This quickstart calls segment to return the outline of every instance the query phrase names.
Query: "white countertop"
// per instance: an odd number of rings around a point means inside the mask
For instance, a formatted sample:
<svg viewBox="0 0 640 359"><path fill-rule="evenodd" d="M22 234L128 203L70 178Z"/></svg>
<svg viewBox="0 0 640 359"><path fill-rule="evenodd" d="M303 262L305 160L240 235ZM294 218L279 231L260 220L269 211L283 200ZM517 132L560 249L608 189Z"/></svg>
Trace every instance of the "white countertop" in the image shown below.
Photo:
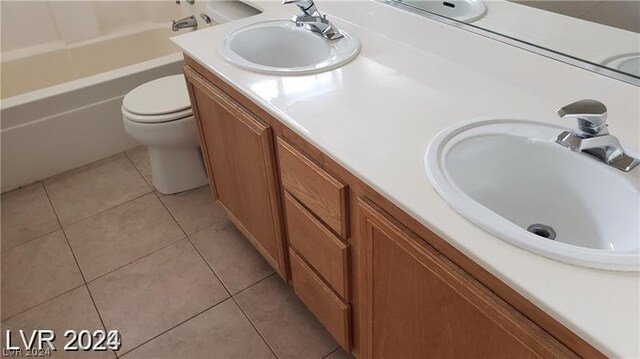
<svg viewBox="0 0 640 359"><path fill-rule="evenodd" d="M640 273L597 270L560 263L515 247L478 228L457 213L436 193L425 174L424 155L430 140L442 129L454 123L474 118L520 118L556 122L555 109L578 99L597 98L608 106L610 130L633 153L638 153L640 137L640 88L565 64L465 31L374 2L318 2L319 11L328 13L333 22L361 39L362 47L360 55L342 68L314 75L281 77L252 73L227 64L217 53L216 46L231 30L256 21L288 18L297 12L296 7L261 1L253 4L266 12L257 16L175 37L174 42L188 54L405 211L605 354L614 357L640 357Z"/></svg>

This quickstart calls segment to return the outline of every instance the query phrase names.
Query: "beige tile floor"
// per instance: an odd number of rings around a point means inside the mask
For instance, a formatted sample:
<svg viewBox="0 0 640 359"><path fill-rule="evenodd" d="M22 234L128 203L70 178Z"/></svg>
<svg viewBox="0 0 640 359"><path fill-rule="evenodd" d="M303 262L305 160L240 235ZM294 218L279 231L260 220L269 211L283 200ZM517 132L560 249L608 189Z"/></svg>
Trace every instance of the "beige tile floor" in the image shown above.
<svg viewBox="0 0 640 359"><path fill-rule="evenodd" d="M294 295L292 291L227 219L206 186L174 195L163 195L153 190L147 151L141 147L1 195L1 309L2 343L4 348L4 329L18 330L51 329L57 332L56 347L63 345L62 333L67 329L118 330L122 336L122 348L116 352L54 352L54 357L197 358L348 358L345 353Z"/></svg>

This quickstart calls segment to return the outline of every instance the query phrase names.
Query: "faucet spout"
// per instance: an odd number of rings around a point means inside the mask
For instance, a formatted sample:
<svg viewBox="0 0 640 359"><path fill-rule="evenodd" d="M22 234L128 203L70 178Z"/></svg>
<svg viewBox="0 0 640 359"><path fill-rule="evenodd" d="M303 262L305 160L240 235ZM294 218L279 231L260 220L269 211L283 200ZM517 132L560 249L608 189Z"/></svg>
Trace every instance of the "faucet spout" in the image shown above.
<svg viewBox="0 0 640 359"><path fill-rule="evenodd" d="M317 10L313 0L282 0L282 4L296 4L302 13L301 15L295 16L290 20L298 26L303 26L313 32L318 33L328 40L335 40L344 37L333 25L328 19Z"/></svg>
<svg viewBox="0 0 640 359"><path fill-rule="evenodd" d="M343 37L343 35L327 20L325 16L294 16L291 21L293 21L298 26L305 26L314 32L320 33L324 37L329 40L335 40Z"/></svg>
<svg viewBox="0 0 640 359"><path fill-rule="evenodd" d="M195 16L191 16L181 19L172 21L172 31L177 31L181 29L188 28L197 28L198 24Z"/></svg>
<svg viewBox="0 0 640 359"><path fill-rule="evenodd" d="M566 106L557 111L561 118L575 118L578 122L578 127L572 131L565 131L558 135L555 142L575 152L587 154L613 167L626 172L630 171L640 163L640 160L627 155L623 149L618 138L610 134L607 129L606 118L607 111L605 105L595 100L582 100Z"/></svg>

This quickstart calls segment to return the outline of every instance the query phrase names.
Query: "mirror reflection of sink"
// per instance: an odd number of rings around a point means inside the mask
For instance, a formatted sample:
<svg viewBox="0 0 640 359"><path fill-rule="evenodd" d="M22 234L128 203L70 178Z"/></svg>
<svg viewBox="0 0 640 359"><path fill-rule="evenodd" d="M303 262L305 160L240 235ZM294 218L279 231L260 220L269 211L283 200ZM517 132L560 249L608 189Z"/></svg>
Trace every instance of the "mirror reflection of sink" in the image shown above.
<svg viewBox="0 0 640 359"><path fill-rule="evenodd" d="M305 28L296 26L293 22L286 20L256 23L233 31L225 38L219 51L227 61L241 68L252 71L270 74L307 74L327 71L342 66L351 60L358 54L360 47L359 41L344 31L340 30L344 37L336 40L327 40L320 35L312 32Z"/></svg>
<svg viewBox="0 0 640 359"><path fill-rule="evenodd" d="M507 120L489 120L461 123L444 130L431 142L425 158L428 177L439 194L456 210L470 221L501 239L529 251L561 261L595 268L640 271L640 193L638 187L638 170L626 173L615 169L585 155L572 152L554 142L555 138L564 128L539 122Z"/></svg>
<svg viewBox="0 0 640 359"><path fill-rule="evenodd" d="M640 53L628 53L625 54L613 56L603 61L602 65L612 69L615 69L634 76L640 77Z"/></svg>
<svg viewBox="0 0 640 359"><path fill-rule="evenodd" d="M417 9L426 11L452 19L464 22L471 22L480 18L486 13L486 5L480 0L443 0L439 1L433 0L392 0L390 1L406 5Z"/></svg>

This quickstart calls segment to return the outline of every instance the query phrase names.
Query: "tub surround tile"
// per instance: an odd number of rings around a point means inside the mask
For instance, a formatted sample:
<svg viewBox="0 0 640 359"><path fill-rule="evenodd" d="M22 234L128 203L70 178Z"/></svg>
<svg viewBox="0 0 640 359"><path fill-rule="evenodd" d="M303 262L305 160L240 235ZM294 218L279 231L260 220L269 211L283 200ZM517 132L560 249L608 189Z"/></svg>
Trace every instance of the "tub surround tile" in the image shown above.
<svg viewBox="0 0 640 359"><path fill-rule="evenodd" d="M0 198L1 208L1 227L0 235L2 252L33 239L52 232L60 228L60 225L42 184L36 183L20 189L3 194Z"/></svg>
<svg viewBox="0 0 640 359"><path fill-rule="evenodd" d="M222 208L214 199L209 186L204 186L195 189L171 195L164 195L158 192L157 193L160 199L176 219L185 232L189 235L225 220L226 216Z"/></svg>
<svg viewBox="0 0 640 359"><path fill-rule="evenodd" d="M150 161L147 146L139 146L124 153L127 154L126 155L133 164L141 174L146 181L150 185L148 186L153 186L152 181L152 177Z"/></svg>
<svg viewBox="0 0 640 359"><path fill-rule="evenodd" d="M56 338L53 343L58 351L52 352L51 358L114 358L115 354L111 351L97 351L75 352L62 350L67 341L63 334L67 330L88 330L92 331L104 329L86 287L84 285L16 316L2 323L2 339L4 348L5 332L8 328L12 330L12 343L19 343L20 339L17 330L23 329L28 334L37 329L50 329L56 333Z"/></svg>
<svg viewBox="0 0 640 359"><path fill-rule="evenodd" d="M2 319L8 318L23 311L33 307L83 284L83 279L62 231L57 231L2 253L1 269L2 273Z"/></svg>
<svg viewBox="0 0 640 359"><path fill-rule="evenodd" d="M275 358L272 352L240 310L233 300L229 299L145 344L126 355L126 359L161 358L218 358L222 359L233 358Z"/></svg>
<svg viewBox="0 0 640 359"><path fill-rule="evenodd" d="M55 177L45 181L45 186L55 210L62 225L65 226L150 192L151 189L125 155L121 154Z"/></svg>
<svg viewBox="0 0 640 359"><path fill-rule="evenodd" d="M235 296L237 302L273 350L278 358L282 359L289 358L321 358L333 352L339 346L330 335L297 298L290 287L277 276L271 276Z"/></svg>
<svg viewBox="0 0 640 359"><path fill-rule="evenodd" d="M183 232L159 200L152 192L141 197L77 222L64 229L85 279L89 281L184 238Z"/></svg>
<svg viewBox="0 0 640 359"><path fill-rule="evenodd" d="M195 234L190 237L196 247L231 293L235 294L274 273L274 270L231 222L227 221L222 225L211 227Z"/></svg>
<svg viewBox="0 0 640 359"><path fill-rule="evenodd" d="M211 307L229 297L228 293L188 240L185 239L104 276L88 284L90 291L107 330L120 330L122 337L122 347L118 354L123 354L150 339Z"/></svg>

